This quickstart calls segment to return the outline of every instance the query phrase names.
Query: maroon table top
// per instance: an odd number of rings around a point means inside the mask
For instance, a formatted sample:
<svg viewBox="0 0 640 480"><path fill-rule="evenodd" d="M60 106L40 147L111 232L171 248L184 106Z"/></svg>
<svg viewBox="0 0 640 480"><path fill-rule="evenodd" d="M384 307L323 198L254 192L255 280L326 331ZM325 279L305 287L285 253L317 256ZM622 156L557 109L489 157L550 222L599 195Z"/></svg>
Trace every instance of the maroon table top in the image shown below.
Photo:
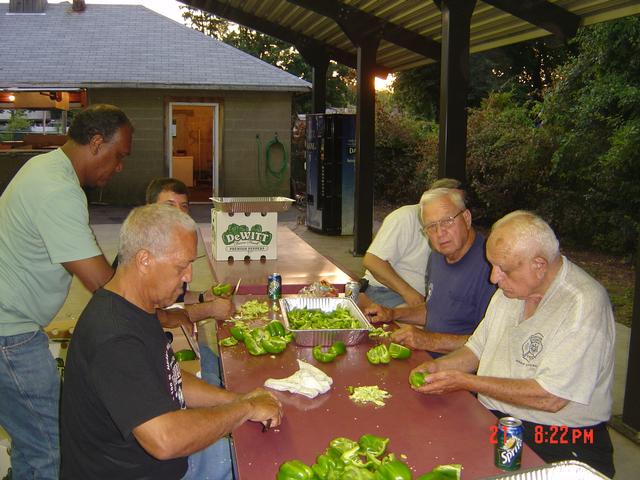
<svg viewBox="0 0 640 480"><path fill-rule="evenodd" d="M426 352L414 352L409 360L393 360L386 366L369 365L364 353L375 343L369 341L347 349L347 353L332 363L320 364L312 358L311 349L290 344L284 353L274 356L252 357L242 345L220 348L226 388L233 391L245 392L262 385L267 378L285 378L298 370L297 358L320 368L333 379L332 390L313 399L286 392L274 392L284 405L284 419L280 426L263 433L259 424L248 422L232 432L238 472L240 480L275 478L279 465L287 460L298 459L310 465L314 463L316 456L323 452L331 439L342 436L357 440L362 435L368 433L391 438L388 450L403 458L416 475L426 473L439 464L459 463L463 465L463 479L480 478L501 473L494 465L494 447L490 442L490 427L496 423L496 418L467 391L438 396L428 396L414 392L408 385L408 376L411 369L426 359ZM376 385L392 394L384 407L356 404L348 398L347 386ZM540 466L545 463L525 445L521 468ZM228 326L219 324L220 339L228 336ZM241 303L251 298L241 296L236 300Z"/></svg>
<svg viewBox="0 0 640 480"><path fill-rule="evenodd" d="M214 279L218 282L227 282L233 285L241 278L241 284L240 293L249 294L261 294L267 291L247 290L247 287L266 286L268 275L275 272L281 274L283 282L285 293L296 293L300 288L320 279L324 279L333 284L343 284L350 280L350 276L342 271L334 264L286 227L278 226L277 234L278 256L277 260L254 260L248 261L238 260L230 262L213 260L211 248L211 230L207 227L201 227L200 231ZM300 287L294 290L287 285L295 285Z"/></svg>

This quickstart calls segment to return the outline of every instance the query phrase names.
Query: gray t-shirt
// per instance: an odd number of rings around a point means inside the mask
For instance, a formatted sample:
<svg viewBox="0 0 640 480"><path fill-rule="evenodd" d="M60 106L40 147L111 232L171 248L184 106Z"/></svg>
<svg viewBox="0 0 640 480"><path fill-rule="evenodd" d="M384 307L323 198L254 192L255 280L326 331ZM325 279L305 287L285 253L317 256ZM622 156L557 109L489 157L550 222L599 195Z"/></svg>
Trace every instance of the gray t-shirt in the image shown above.
<svg viewBox="0 0 640 480"><path fill-rule="evenodd" d="M17 173L0 198L0 336L16 335L33 331L45 326L51 321L64 302L71 282L71 276L61 263L94 257L101 253L89 224L87 201L71 162L61 149L31 158Z"/></svg>
<svg viewBox="0 0 640 480"><path fill-rule="evenodd" d="M608 420L611 414L615 328L613 314L607 292L602 286L579 267L562 257L563 265L531 318L524 320L524 300L508 299L499 289L493 297L484 318L466 345L480 360L477 375L516 379L534 379L547 391L570 402L565 407L554 413L517 406L482 395L477 396L485 406L531 422L576 427L593 425Z"/></svg>

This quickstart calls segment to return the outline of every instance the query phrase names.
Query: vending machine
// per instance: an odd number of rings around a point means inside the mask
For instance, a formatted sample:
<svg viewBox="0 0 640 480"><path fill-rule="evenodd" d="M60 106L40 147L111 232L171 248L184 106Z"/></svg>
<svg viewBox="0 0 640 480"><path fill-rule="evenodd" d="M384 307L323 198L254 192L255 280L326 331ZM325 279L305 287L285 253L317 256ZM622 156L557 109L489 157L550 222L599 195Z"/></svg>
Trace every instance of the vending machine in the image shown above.
<svg viewBox="0 0 640 480"><path fill-rule="evenodd" d="M307 207L306 224L312 230L332 235L353 235L354 223L355 183L355 160L356 154L355 131L355 114L308 114L306 118Z"/></svg>

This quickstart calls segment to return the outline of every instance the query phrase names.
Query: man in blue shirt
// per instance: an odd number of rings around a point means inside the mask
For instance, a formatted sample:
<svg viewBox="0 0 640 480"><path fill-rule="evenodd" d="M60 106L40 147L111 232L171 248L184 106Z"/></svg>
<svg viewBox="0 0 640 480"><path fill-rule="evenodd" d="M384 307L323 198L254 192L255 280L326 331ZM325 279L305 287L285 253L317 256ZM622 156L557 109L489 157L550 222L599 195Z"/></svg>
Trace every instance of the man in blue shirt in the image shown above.
<svg viewBox="0 0 640 480"><path fill-rule="evenodd" d="M428 238L432 251L425 273L426 305L390 308L374 305L364 310L374 323L396 321L413 324L402 326L392 334L392 340L414 349L426 350L438 356L456 349L463 345L482 319L487 306L496 288L489 282L490 266L486 259L484 249L485 238L473 229L471 213L466 207L463 193L460 189L434 188L424 193L420 201L423 232ZM424 326L417 329L415 325Z"/></svg>

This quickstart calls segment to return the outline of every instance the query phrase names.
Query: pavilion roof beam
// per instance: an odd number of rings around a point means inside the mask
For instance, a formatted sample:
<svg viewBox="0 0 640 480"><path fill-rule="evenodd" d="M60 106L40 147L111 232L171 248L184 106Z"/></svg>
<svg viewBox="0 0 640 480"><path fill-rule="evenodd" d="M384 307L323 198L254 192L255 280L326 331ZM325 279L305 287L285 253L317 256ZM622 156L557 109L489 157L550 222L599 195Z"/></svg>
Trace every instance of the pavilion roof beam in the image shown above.
<svg viewBox="0 0 640 480"><path fill-rule="evenodd" d="M564 41L575 35L581 23L580 16L574 14L564 9L557 5L544 0L521 0L517 1L509 0L483 0L483 2L550 32Z"/></svg>
<svg viewBox="0 0 640 480"><path fill-rule="evenodd" d="M334 0L324 0L320 2L313 0L287 0L288 2L332 19L340 25L358 25L368 30L376 30L381 29L382 39L439 62L441 51L441 45L430 38L419 34L387 21L372 14Z"/></svg>
<svg viewBox="0 0 640 480"><path fill-rule="evenodd" d="M337 48L300 33L264 19L220 1L214 0L179 0L184 4L207 12L280 39L292 44L300 50L304 49L323 50L332 60L352 68L357 68L357 55L342 49ZM383 66L377 66L379 72L387 72L390 70Z"/></svg>

